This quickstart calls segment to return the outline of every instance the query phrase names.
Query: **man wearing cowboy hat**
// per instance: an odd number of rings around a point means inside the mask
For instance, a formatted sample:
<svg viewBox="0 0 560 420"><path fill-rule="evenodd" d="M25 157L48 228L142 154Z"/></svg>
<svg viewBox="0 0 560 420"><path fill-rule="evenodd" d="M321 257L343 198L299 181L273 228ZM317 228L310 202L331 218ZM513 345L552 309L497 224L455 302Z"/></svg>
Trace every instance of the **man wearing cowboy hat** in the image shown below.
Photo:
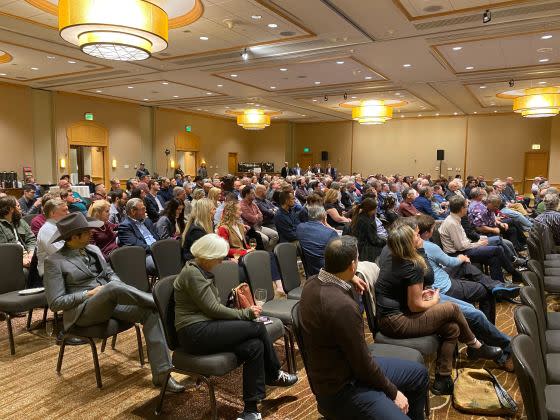
<svg viewBox="0 0 560 420"><path fill-rule="evenodd" d="M45 260L44 283L49 307L54 311L63 311L64 328L68 332L73 325L86 327L105 322L111 318L131 322L139 322L143 324L144 335L146 340L154 385L161 386L164 381L166 372L171 368L171 362L161 323L151 294L139 290L122 282L104 259L98 247L90 244L91 229L101 227L104 223L73 212L56 223L58 231L50 242L65 241L64 246ZM184 387L171 378L166 388L173 392L182 392Z"/></svg>

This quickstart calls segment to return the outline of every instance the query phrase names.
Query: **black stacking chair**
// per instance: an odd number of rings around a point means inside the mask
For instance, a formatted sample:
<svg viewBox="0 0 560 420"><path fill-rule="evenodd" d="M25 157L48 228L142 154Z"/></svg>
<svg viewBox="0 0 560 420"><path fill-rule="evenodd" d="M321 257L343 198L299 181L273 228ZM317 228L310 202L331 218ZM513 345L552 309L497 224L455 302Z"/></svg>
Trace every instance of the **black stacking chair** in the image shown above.
<svg viewBox="0 0 560 420"><path fill-rule="evenodd" d="M91 326L85 327L74 326L64 333L60 347L56 371L60 374L66 345L69 338L76 337L86 340L90 344L93 359L97 385L98 388L102 388L102 384L101 375L96 346L94 339L103 339L102 349L108 337L115 337L119 333L123 332L133 327L137 328L138 348L141 364L144 365L144 361L141 338L138 338L139 330L136 324L110 318L107 322Z"/></svg>
<svg viewBox="0 0 560 420"><path fill-rule="evenodd" d="M547 385L544 380L546 375L543 363L539 353L535 351L533 340L525 334L521 334L514 337L511 344L512 348L515 371L519 385L524 404L525 412L528 420L560 419L560 385Z"/></svg>
<svg viewBox="0 0 560 420"><path fill-rule="evenodd" d="M23 215L23 220L25 220L28 225L31 225L32 220L39 214L29 214L24 216Z"/></svg>
<svg viewBox="0 0 560 420"><path fill-rule="evenodd" d="M280 243L274 248L274 252L278 265L280 271L283 288L287 294L287 298L298 300L301 298L302 289L300 280L300 276L297 264L297 246L291 243Z"/></svg>
<svg viewBox="0 0 560 420"><path fill-rule="evenodd" d="M556 276L560 276L560 260L556 259L547 259L544 253L544 249L542 245L542 239L538 239L531 235L527 239L527 244L530 258L536 260L540 264L544 271L545 275Z"/></svg>
<svg viewBox="0 0 560 420"><path fill-rule="evenodd" d="M234 353L219 353L201 356L189 354L183 351L179 346L174 324L175 316L175 307L173 283L176 276L170 276L160 279L154 286L152 292L162 323L168 347L172 352L172 366L167 374L161 389L159 400L155 412L156 415L160 415L169 377L172 372L178 372L182 374L188 375L199 381L205 382L209 390L211 409L211 419L217 420L217 408L213 383L207 379L212 376L223 376L238 367L239 363Z"/></svg>
<svg viewBox="0 0 560 420"><path fill-rule="evenodd" d="M542 311L545 318L546 324L546 329L551 330L560 330L560 312L549 312L547 309L547 303L546 294L544 290L544 286L539 279L536 273L530 271L522 272L523 281L525 285L534 287L537 291L537 295L540 299L537 303L537 307Z"/></svg>
<svg viewBox="0 0 560 420"><path fill-rule="evenodd" d="M536 289L531 286L526 286L520 289L520 297L523 304L532 308L535 312L537 319L539 337L543 351L543 353L560 353L560 330L546 330L546 318L539 306L540 302L540 298Z"/></svg>
<svg viewBox="0 0 560 420"><path fill-rule="evenodd" d="M527 265L530 271L536 274L546 293L553 295L560 295L560 276L555 276L547 275L544 270L541 264L536 260L532 259L528 261Z"/></svg>
<svg viewBox="0 0 560 420"><path fill-rule="evenodd" d="M213 268L214 279L214 283L218 291L222 305L226 306L229 294L231 293L232 289L239 285L239 271L237 263L230 261L225 261ZM295 373L295 362L292 364L290 359L289 336L285 329L281 320L277 318L269 317L272 322L271 324L266 324L265 326L270 337L273 342L283 337L284 338L284 342L287 366L290 373Z"/></svg>
<svg viewBox="0 0 560 420"><path fill-rule="evenodd" d="M297 245L297 254L300 256L305 274L306 278L309 278L311 275L303 250L301 246L298 241Z"/></svg>
<svg viewBox="0 0 560 420"><path fill-rule="evenodd" d="M47 309L47 303L45 293L41 292L37 294L29 295L20 295L18 292L25 289L25 277L23 271L23 248L18 244L0 244L0 266L2 270L0 285L0 313L3 313L6 319L11 356L15 354L15 345L11 320L12 314L24 312L28 312L27 327L28 332L31 328L32 313L34 308L44 308L43 321L46 321Z"/></svg>
<svg viewBox="0 0 560 420"><path fill-rule="evenodd" d="M290 346L290 357L293 364L292 370L295 370L295 355L293 333L291 329L292 320L291 313L293 307L298 301L291 299L274 299L274 290L272 284L271 265L269 252L256 250L247 254L243 258L243 262L249 285L253 293L258 289L263 289L267 291L267 301L263 306L262 315L277 318L281 320L289 336Z"/></svg>
<svg viewBox="0 0 560 420"><path fill-rule="evenodd" d="M159 278L167 277L167 276L179 274L183 267L181 253L181 244L179 240L173 239L166 239L154 242L151 247L152 254Z"/></svg>

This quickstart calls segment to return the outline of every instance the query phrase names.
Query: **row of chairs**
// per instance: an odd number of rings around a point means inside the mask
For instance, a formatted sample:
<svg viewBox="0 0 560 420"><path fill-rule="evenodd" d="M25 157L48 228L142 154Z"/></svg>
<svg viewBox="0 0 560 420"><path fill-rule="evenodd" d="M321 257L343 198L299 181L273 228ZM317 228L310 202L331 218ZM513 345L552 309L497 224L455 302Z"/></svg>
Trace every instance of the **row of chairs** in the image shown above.
<svg viewBox="0 0 560 420"><path fill-rule="evenodd" d="M554 245L550 229L535 222L533 229L529 232L528 243L530 258L528 265L529 271L523 273L524 282L527 286L521 289L520 295L523 306L518 307L513 315L518 334L512 341L514 364L528 420L547 419L560 419L560 313L547 311L547 296L560 294L560 257L559 248Z"/></svg>

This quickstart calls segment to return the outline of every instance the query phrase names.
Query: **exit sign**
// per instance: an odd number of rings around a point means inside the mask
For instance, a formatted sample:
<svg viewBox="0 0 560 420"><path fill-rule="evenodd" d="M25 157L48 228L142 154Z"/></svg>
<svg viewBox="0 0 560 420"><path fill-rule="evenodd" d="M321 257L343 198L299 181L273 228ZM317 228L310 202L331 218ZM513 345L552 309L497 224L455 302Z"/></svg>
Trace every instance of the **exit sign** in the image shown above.
<svg viewBox="0 0 560 420"><path fill-rule="evenodd" d="M187 132L191 132L192 131L192 127L190 125L186 125L185 127L185 131Z"/></svg>
<svg viewBox="0 0 560 420"><path fill-rule="evenodd" d="M303 149L304 154L305 153L309 153L310 152L310 148L306 147Z"/></svg>
<svg viewBox="0 0 560 420"><path fill-rule="evenodd" d="M85 113L84 116L85 120L92 121L94 120L94 116L93 113Z"/></svg>

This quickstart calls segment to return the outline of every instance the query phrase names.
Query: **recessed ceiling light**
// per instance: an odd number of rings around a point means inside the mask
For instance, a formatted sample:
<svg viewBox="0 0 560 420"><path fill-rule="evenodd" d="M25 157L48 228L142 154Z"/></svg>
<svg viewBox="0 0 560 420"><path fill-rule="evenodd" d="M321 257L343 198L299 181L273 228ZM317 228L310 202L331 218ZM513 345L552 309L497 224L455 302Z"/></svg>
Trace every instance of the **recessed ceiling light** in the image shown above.
<svg viewBox="0 0 560 420"><path fill-rule="evenodd" d="M210 92L206 92L206 95L211 95L214 93Z"/></svg>
<svg viewBox="0 0 560 420"><path fill-rule="evenodd" d="M35 67L31 67L30 69L34 71L36 71L40 69L36 67Z"/></svg>
<svg viewBox="0 0 560 420"><path fill-rule="evenodd" d="M458 113L456 112L454 112L454 115L458 115Z"/></svg>
<svg viewBox="0 0 560 420"><path fill-rule="evenodd" d="M260 104L255 104L256 107L260 107Z"/></svg>
<svg viewBox="0 0 560 420"><path fill-rule="evenodd" d="M397 96L401 96L401 93L400 92L396 92L395 95Z"/></svg>
<svg viewBox="0 0 560 420"><path fill-rule="evenodd" d="M0 73L0 76L5 76L8 74L4 73Z"/></svg>
<svg viewBox="0 0 560 420"><path fill-rule="evenodd" d="M337 62L335 63L340 65L346 63L343 61L335 61Z"/></svg>
<svg viewBox="0 0 560 420"><path fill-rule="evenodd" d="M437 113L434 115L438 116L441 114Z"/></svg>
<svg viewBox="0 0 560 420"><path fill-rule="evenodd" d="M67 63L70 64L76 64L76 61L70 60L68 60Z"/></svg>
<svg viewBox="0 0 560 420"><path fill-rule="evenodd" d="M149 99L147 98L142 99L145 101L149 101Z"/></svg>
<svg viewBox="0 0 560 420"><path fill-rule="evenodd" d="M422 114L418 114L418 117L422 117Z"/></svg>
<svg viewBox="0 0 560 420"><path fill-rule="evenodd" d="M217 87L223 87L223 84L218 84Z"/></svg>
<svg viewBox="0 0 560 420"><path fill-rule="evenodd" d="M405 116L401 114L400 117L402 118L406 117Z"/></svg>
<svg viewBox="0 0 560 420"><path fill-rule="evenodd" d="M229 106L225 106L226 110L227 109L231 108Z"/></svg>
<svg viewBox="0 0 560 420"><path fill-rule="evenodd" d="M202 109L198 108L199 109L195 109L198 111L202 111Z"/></svg>
<svg viewBox="0 0 560 420"><path fill-rule="evenodd" d="M204 109L205 112L209 112L209 110L208 109Z"/></svg>
<svg viewBox="0 0 560 420"><path fill-rule="evenodd" d="M314 99L311 101L316 102L317 102L317 99Z"/></svg>
<svg viewBox="0 0 560 420"><path fill-rule="evenodd" d="M170 83L165 81L161 83L163 84L161 85L167 85Z"/></svg>
<svg viewBox="0 0 560 420"><path fill-rule="evenodd" d="M96 90L96 93L102 93L102 90Z"/></svg>
<svg viewBox="0 0 560 420"><path fill-rule="evenodd" d="M548 34L541 36L541 39L546 40L552 38L552 35Z"/></svg>
<svg viewBox="0 0 560 420"><path fill-rule="evenodd" d="M545 59L539 59L539 62L542 63L548 62L550 60L547 58L543 58Z"/></svg>
<svg viewBox="0 0 560 420"><path fill-rule="evenodd" d="M251 18L255 20L258 20L262 18L262 16L260 15L252 15Z"/></svg>
<svg viewBox="0 0 560 420"><path fill-rule="evenodd" d="M321 84L321 82L319 81L315 81L314 84L317 85Z"/></svg>
<svg viewBox="0 0 560 420"><path fill-rule="evenodd" d="M269 28L277 28L278 26L278 25L274 23L271 23L267 25Z"/></svg>
<svg viewBox="0 0 560 420"><path fill-rule="evenodd" d="M474 68L474 66L468 66L464 68L467 70L473 70Z"/></svg>
<svg viewBox="0 0 560 420"><path fill-rule="evenodd" d="M254 102L247 102L249 103L245 103L248 105L254 105Z"/></svg>
<svg viewBox="0 0 560 420"><path fill-rule="evenodd" d="M128 89L132 89L135 87L132 86L128 86Z"/></svg>
<svg viewBox="0 0 560 420"><path fill-rule="evenodd" d="M351 99L357 99L357 97L356 96L352 96Z"/></svg>
<svg viewBox="0 0 560 420"><path fill-rule="evenodd" d="M493 106L496 104L493 102L491 102L490 105Z"/></svg>
<svg viewBox="0 0 560 420"><path fill-rule="evenodd" d="M365 76L364 79L367 80L371 80L372 78L372 76Z"/></svg>
<svg viewBox="0 0 560 420"><path fill-rule="evenodd" d="M464 47L458 46L451 48L455 51L458 51L462 49Z"/></svg>
<svg viewBox="0 0 560 420"><path fill-rule="evenodd" d="M306 114L301 114L302 117L306 117Z"/></svg>
<svg viewBox="0 0 560 420"><path fill-rule="evenodd" d="M474 114L477 114L477 111L475 111Z"/></svg>
<svg viewBox="0 0 560 420"><path fill-rule="evenodd" d="M57 58L54 56L49 56L51 55L47 56L47 59L52 59L50 60Z"/></svg>
<svg viewBox="0 0 560 420"><path fill-rule="evenodd" d="M411 64L403 64L403 67L407 68L411 67Z"/></svg>
<svg viewBox="0 0 560 420"><path fill-rule="evenodd" d="M270 86L270 89L276 89L276 86Z"/></svg>
<svg viewBox="0 0 560 420"><path fill-rule="evenodd" d="M173 98L179 98L179 96L178 95L174 95Z"/></svg>
<svg viewBox="0 0 560 420"><path fill-rule="evenodd" d="M289 70L286 68L280 68L280 71L285 72Z"/></svg>
<svg viewBox="0 0 560 420"><path fill-rule="evenodd" d="M206 36L200 36L199 39L204 41L208 41L206 40L210 39Z"/></svg>
<svg viewBox="0 0 560 420"><path fill-rule="evenodd" d="M484 85L479 86L480 89L484 89L487 87Z"/></svg>
<svg viewBox="0 0 560 420"><path fill-rule="evenodd" d="M542 85L544 84L547 84L547 82L545 81L541 81L537 83Z"/></svg>
<svg viewBox="0 0 560 420"><path fill-rule="evenodd" d="M231 74L230 77L235 78L239 76L236 74Z"/></svg>
<svg viewBox="0 0 560 420"><path fill-rule="evenodd" d="M496 113L499 111L495 110L492 112Z"/></svg>

